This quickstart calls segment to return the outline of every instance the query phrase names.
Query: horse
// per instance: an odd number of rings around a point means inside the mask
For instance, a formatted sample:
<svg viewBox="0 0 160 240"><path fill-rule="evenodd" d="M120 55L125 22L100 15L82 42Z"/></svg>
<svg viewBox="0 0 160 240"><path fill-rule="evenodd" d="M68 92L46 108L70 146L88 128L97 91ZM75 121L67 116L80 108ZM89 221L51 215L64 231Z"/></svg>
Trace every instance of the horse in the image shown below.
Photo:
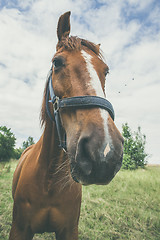
<svg viewBox="0 0 160 240"><path fill-rule="evenodd" d="M14 173L12 192L14 202L13 205L13 217L9 240L32 240L35 233L54 232L57 240L78 240L78 227L82 195L81 191L82 185L96 184L101 185L106 185L112 180L121 167L123 155L123 138L116 126L114 122L114 112L112 104L105 98L105 81L109 68L105 62L100 49L100 45L75 36L70 36L70 12L65 12L59 19L57 29L58 42L56 46L56 52L52 60L52 65L45 86L41 112L41 122L43 129L43 133L38 142L25 150L22 154L17 167Z"/></svg>

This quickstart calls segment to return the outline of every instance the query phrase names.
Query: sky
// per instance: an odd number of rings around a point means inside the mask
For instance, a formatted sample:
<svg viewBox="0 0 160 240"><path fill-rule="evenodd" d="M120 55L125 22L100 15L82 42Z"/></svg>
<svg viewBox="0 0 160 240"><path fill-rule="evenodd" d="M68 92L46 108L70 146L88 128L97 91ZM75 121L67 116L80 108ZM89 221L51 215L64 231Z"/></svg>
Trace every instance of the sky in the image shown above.
<svg viewBox="0 0 160 240"><path fill-rule="evenodd" d="M115 123L121 132L123 124L127 122L132 131L137 131L138 125L146 136L146 151L149 155L148 159L149 163L160 164L160 147L159 145L160 131L160 23L159 19L160 13L160 0L154 0L58 0L0 0L0 125L4 125L10 128L17 138L16 146L19 147L31 135L36 142L40 137L42 132L40 125L39 117L42 101L43 92L47 75L51 65L51 60L54 54L57 41L56 31L58 18L66 11L71 11L71 35L81 37L100 44L107 64L110 70L106 83L106 89L107 99L113 104L116 116Z"/></svg>

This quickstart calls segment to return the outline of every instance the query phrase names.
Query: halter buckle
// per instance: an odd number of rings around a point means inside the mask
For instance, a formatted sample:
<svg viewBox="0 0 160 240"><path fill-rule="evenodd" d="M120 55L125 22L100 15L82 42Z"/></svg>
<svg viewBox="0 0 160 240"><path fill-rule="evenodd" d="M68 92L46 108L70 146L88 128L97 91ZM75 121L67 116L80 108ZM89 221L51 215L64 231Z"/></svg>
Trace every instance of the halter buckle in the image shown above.
<svg viewBox="0 0 160 240"><path fill-rule="evenodd" d="M52 100L54 112L60 111L59 110L59 97L55 96L56 97Z"/></svg>

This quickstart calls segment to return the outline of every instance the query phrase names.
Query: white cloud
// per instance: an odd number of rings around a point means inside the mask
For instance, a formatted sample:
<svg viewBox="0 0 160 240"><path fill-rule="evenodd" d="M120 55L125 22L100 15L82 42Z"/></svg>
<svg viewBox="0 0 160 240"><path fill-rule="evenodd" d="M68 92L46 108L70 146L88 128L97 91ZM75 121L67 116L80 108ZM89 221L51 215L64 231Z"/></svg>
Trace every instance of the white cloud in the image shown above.
<svg viewBox="0 0 160 240"><path fill-rule="evenodd" d="M160 127L158 119L160 119L159 108L160 75L159 70L160 54L159 50L160 28L159 17L160 7L154 2L150 0L143 1L133 0L126 0L122 1L108 0L95 1L61 0L57 1L47 0L23 1L19 0L0 10L0 31L1 38L0 53L0 124L10 126L17 137L19 146L31 134L36 140L40 137L41 131L39 125L39 115L45 81L50 66L50 62L55 50L57 40L56 33L57 22L60 15L66 11L71 10L71 33L101 44L108 64L110 68L110 74L106 83L107 95L115 107L116 115L116 124L120 127L122 123L127 122L135 131L138 125L142 126L142 130L147 136L147 150L152 155L151 162L159 162L159 151L158 144Z"/></svg>

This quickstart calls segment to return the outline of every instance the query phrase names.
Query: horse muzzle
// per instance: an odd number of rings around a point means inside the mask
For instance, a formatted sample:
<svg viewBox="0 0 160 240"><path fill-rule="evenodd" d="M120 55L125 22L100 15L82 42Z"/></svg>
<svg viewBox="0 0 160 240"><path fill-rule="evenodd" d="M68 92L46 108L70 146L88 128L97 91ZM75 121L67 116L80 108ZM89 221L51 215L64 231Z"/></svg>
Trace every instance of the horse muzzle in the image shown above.
<svg viewBox="0 0 160 240"><path fill-rule="evenodd" d="M71 161L71 173L72 177L75 181L80 183L84 185L94 184L98 184L102 185L107 184L113 179L116 174L120 169L122 164L123 154L123 143L119 141L116 146L112 145L106 144L107 148L106 150L106 147L101 147L102 143L101 142L97 137L93 136L84 136L79 139L76 151L75 156Z"/></svg>

